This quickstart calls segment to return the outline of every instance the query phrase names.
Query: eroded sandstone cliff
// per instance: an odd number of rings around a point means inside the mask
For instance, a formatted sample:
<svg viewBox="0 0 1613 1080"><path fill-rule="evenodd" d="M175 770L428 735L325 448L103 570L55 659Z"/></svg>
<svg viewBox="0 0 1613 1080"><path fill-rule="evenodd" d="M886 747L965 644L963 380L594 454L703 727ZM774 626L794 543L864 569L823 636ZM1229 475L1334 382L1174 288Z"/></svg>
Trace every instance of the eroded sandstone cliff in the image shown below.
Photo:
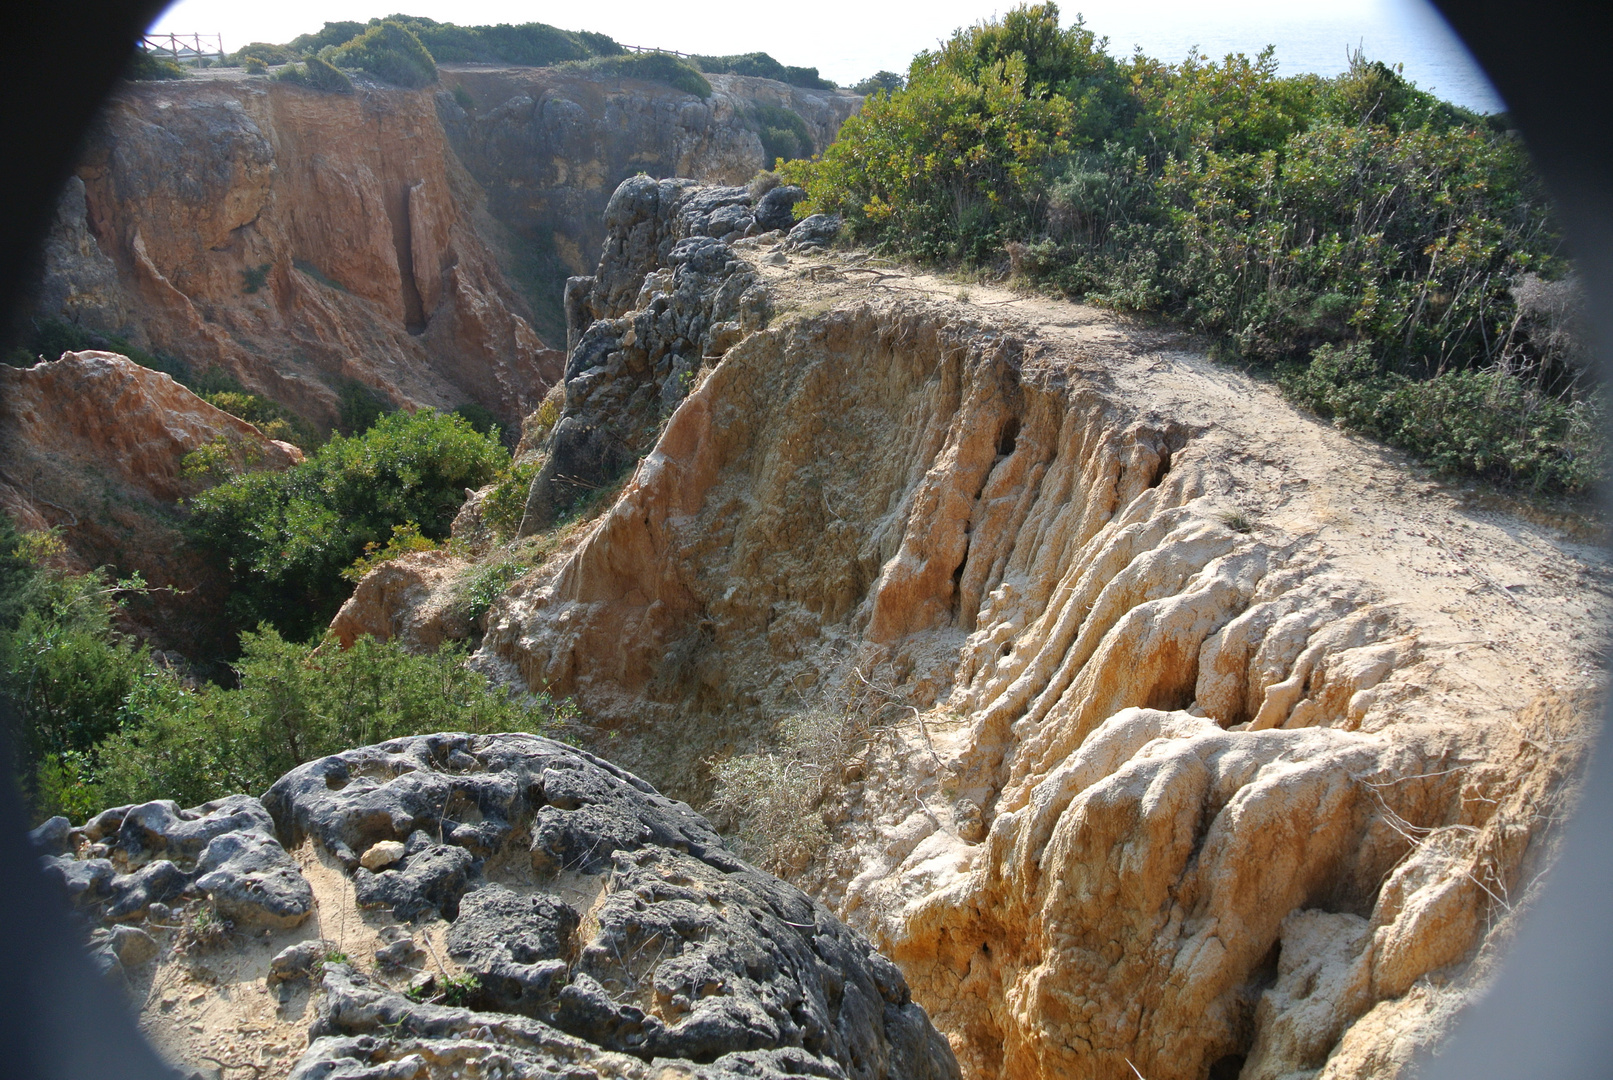
<svg viewBox="0 0 1613 1080"><path fill-rule="evenodd" d="M677 790L700 794L708 766L847 679L882 671L912 720L883 729L822 810L837 842L808 874L815 889L895 956L972 1077L1395 1076L1483 975L1491 947L1547 861L1549 830L1586 741L1602 605L1589 590L1606 573L1597 555L1508 513L1478 510L1405 473L1405 463L1297 414L1266 388L1212 365L1169 337L1125 329L1091 311L986 289L953 303L941 283L846 258L804 259L739 238L722 262L770 281L781 317L707 356L610 512L573 552L519 581L492 610L478 662L524 686L575 695L627 762ZM608 328L616 343L585 366L574 351L567 384L590 373L638 386L632 354L641 320L668 312L677 268L668 266Z"/></svg>
<svg viewBox="0 0 1613 1080"><path fill-rule="evenodd" d="M656 83L592 77L580 70L446 68L441 86L415 92L365 83L352 95L324 93L263 77L210 73L177 83L126 84L106 110L62 199L38 292L38 311L178 357L197 372L218 367L248 387L324 424L336 420L343 392L360 383L396 406L450 408L473 402L512 427L559 377L562 355L540 341L534 321L553 339L563 332L559 295L566 275L587 272L602 239L601 212L619 181L639 171L740 184L765 164L754 111L763 104L796 111L820 150L862 99L852 93L803 90L760 79L714 75L715 92L706 101Z"/></svg>
<svg viewBox="0 0 1613 1080"><path fill-rule="evenodd" d="M396 405L456 406L470 401L508 418L546 389L551 363L475 224L482 196L447 147L430 92L370 89L350 95L324 94L269 79L236 77L123 86L91 135L47 252L44 309L177 355L197 371L216 366L251 388L318 420L334 420L343 386L352 380L377 390Z"/></svg>
<svg viewBox="0 0 1613 1080"><path fill-rule="evenodd" d="M122 573L139 572L152 589L131 613L164 643L192 648L217 630L225 585L201 555L186 542L178 500L202 489L208 478L184 473L186 455L213 444L224 448L222 463L238 468L284 468L303 458L297 447L269 439L255 427L206 403L167 375L146 369L117 354L81 351L22 370L0 364L0 507L24 530L60 529L67 560L78 571L108 565Z"/></svg>

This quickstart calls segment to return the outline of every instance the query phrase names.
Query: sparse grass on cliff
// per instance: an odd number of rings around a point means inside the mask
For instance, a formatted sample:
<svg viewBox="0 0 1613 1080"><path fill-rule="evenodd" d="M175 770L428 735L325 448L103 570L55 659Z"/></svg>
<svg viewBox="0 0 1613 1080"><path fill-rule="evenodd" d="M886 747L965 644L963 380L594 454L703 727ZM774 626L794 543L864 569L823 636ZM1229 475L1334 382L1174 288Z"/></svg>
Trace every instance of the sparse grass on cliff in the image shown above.
<svg viewBox="0 0 1613 1080"><path fill-rule="evenodd" d="M691 63L671 54L657 53L627 53L619 56L603 57L568 65L577 69L600 75L654 81L703 99L711 97L712 89L709 82Z"/></svg>
<svg viewBox="0 0 1613 1080"><path fill-rule="evenodd" d="M803 871L830 840L825 811L856 769L855 760L899 717L903 707L888 672L850 669L834 688L810 707L784 718L778 725L772 745L755 752L736 755L713 763L713 796L706 810L726 832L733 832L744 855L765 868L782 875Z"/></svg>

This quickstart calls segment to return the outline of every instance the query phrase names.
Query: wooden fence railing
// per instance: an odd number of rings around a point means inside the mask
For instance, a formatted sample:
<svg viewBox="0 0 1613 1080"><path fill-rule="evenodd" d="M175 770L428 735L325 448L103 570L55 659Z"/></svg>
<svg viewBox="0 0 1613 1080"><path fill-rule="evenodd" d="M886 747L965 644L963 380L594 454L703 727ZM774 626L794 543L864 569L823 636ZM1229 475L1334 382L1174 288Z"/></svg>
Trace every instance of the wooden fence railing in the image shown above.
<svg viewBox="0 0 1613 1080"><path fill-rule="evenodd" d="M142 37L140 46L145 52L165 56L179 63L193 63L201 59L222 60L224 56L221 34L208 35L196 34L149 34Z"/></svg>

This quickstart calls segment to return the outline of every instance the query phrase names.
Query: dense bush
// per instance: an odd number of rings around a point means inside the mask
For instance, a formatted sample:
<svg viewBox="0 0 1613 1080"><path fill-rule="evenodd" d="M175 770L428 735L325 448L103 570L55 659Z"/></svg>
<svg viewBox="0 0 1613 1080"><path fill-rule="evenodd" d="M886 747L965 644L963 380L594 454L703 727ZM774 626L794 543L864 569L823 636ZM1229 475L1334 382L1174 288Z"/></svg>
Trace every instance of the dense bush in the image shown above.
<svg viewBox="0 0 1613 1080"><path fill-rule="evenodd" d="M488 732L517 730L542 731L571 712L542 695L517 699L488 685L485 677L465 666L463 649L450 645L427 657L410 654L396 643L363 638L344 651L328 640L321 648L289 642L270 629L244 635L236 688L186 689L177 679L159 672L141 680L125 701L122 729L99 746L92 782L102 803L113 804L169 797L189 806L236 791L260 792L293 766L334 752L402 736L445 730Z"/></svg>
<svg viewBox="0 0 1613 1080"><path fill-rule="evenodd" d="M784 65L764 51L726 56L712 56L698 55L690 58L702 72L713 74L730 74L766 78L809 89L835 89L834 83L821 77L816 67L801 67Z"/></svg>
<svg viewBox="0 0 1613 1080"><path fill-rule="evenodd" d="M468 488L480 487L508 466L508 455L493 436L477 434L463 418L426 411L383 416L371 429L351 437L335 436L303 463L281 472L248 472L191 499L192 523L197 541L221 560L231 584L228 616L241 629L267 622L291 638L302 640L326 625L348 593L341 574L373 544L385 544L397 526L414 521L425 538L443 540Z"/></svg>
<svg viewBox="0 0 1613 1080"><path fill-rule="evenodd" d="M304 55L295 48L263 42L253 42L243 47L228 57L227 62L232 65L239 66L245 65L249 60L254 60L265 66L276 66L285 64Z"/></svg>
<svg viewBox="0 0 1613 1080"><path fill-rule="evenodd" d="M351 79L344 73L325 60L317 56L310 56L304 65L290 64L277 73L277 79L325 92L344 94L351 94L354 89Z"/></svg>
<svg viewBox="0 0 1613 1080"><path fill-rule="evenodd" d="M284 46L266 46L283 50L287 55L288 60L317 54L323 49L341 46L364 33L371 24L354 21L326 21L320 31L298 36ZM394 15L393 21L408 22L409 20ZM257 46L247 46L251 49Z"/></svg>
<svg viewBox="0 0 1613 1080"><path fill-rule="evenodd" d="M810 157L814 149L810 132L805 121L799 114L788 108L762 103L751 107L748 118L757 130L763 145L765 162L770 169L779 159L792 160Z"/></svg>
<svg viewBox="0 0 1613 1080"><path fill-rule="evenodd" d="M20 534L9 517L0 512L0 693L10 701L13 729L4 733L15 749L20 780L26 794L39 805L54 809L71 804L63 796L101 741L116 730L124 698L143 675L155 669L145 648L113 627L120 601L140 587L139 581L113 583L104 572L74 574L53 566L62 544L51 534Z"/></svg>
<svg viewBox="0 0 1613 1080"><path fill-rule="evenodd" d="M882 70L874 75L862 80L850 88L855 92L866 96L878 93L892 94L903 89L906 84L906 78L898 73Z"/></svg>
<svg viewBox="0 0 1613 1080"><path fill-rule="evenodd" d="M542 731L575 715L574 707L541 694L513 697L465 666L463 648L450 645L429 656L410 655L400 645L363 638L345 651L331 641L294 644L267 627L242 635L242 657L234 664L235 686L195 685L155 663L146 648L114 627L121 601L142 589L140 581L111 582L103 572L79 574L52 567L61 545L49 534L19 534L9 518L0 513L0 693L10 700L21 783L38 819L62 812L78 820L106 805L170 798L191 806L235 791L261 792L280 775L301 762L354 746L431 731Z"/></svg>
<svg viewBox="0 0 1613 1080"><path fill-rule="evenodd" d="M572 65L581 69L600 75L638 79L657 82L704 99L711 95L712 89L708 81L692 64L669 53L653 52L649 53L626 53L615 56L601 57Z"/></svg>
<svg viewBox="0 0 1613 1080"><path fill-rule="evenodd" d="M414 35L436 63L500 63L524 66L542 66L620 54L625 50L608 36L600 33L567 31L542 23L461 26L421 17L399 14L365 23L346 21L325 23L319 32L302 35L283 46L266 46L279 51L283 58L272 62L280 63L317 55L326 49L342 48L384 22L396 24Z"/></svg>
<svg viewBox="0 0 1613 1080"><path fill-rule="evenodd" d="M840 212L854 238L925 259L996 265L1117 309L1160 314L1212 335L1219 355L1274 371L1299 400L1450 469L1548 491L1585 492L1601 465L1590 430L1596 390L1557 310L1520 301L1526 283L1548 292L1567 271L1546 201L1521 144L1500 121L1457 108L1415 88L1394 69L1356 54L1337 78L1279 77L1273 53L1167 65L1141 55L1116 61L1080 22L1061 29L1056 6L1044 3L963 30L913 61L905 89L871 98L818 161L793 163L780 172L809 191L803 210ZM1327 404L1358 392L1372 407ZM1340 365L1332 348L1371 360Z"/></svg>
<svg viewBox="0 0 1613 1080"><path fill-rule="evenodd" d="M389 20L373 24L362 34L336 49L330 56L331 62L340 67L360 69L381 80L401 87L419 89L437 82L438 76L434 59L418 37L399 22Z"/></svg>

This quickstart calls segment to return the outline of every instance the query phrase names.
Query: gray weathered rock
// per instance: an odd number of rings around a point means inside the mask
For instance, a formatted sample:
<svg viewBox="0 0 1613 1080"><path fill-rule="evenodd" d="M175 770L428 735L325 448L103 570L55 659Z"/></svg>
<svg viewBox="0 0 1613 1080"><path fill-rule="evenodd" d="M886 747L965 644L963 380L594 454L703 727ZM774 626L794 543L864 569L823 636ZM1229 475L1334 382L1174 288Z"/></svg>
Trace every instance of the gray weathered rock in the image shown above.
<svg viewBox="0 0 1613 1080"><path fill-rule="evenodd" d="M550 740L528 735L446 735L402 739L309 762L283 777L264 798L288 846L310 837L340 857L385 840L404 840L406 855L398 871L352 869L361 902L390 903L401 918L440 911L451 920L448 951L477 982L469 1010L416 1004L338 965L327 965L319 1036L292 1076L356 1075L417 1056L412 1076L448 1077L457 1061L444 1047L510 1062L515 1075L541 1075L560 1059L605 1075L639 1076L641 1065L675 1061L699 1076L956 1077L951 1051L910 996L900 972L817 901L734 857L704 819L605 761ZM576 909L548 890L563 871L567 881L592 880L600 891L585 929ZM521 888L485 879L491 866L513 873ZM459 836L492 846L480 857L452 838ZM470 822L495 829L463 831Z"/></svg>
<svg viewBox="0 0 1613 1080"><path fill-rule="evenodd" d="M71 824L67 818L56 815L29 832L29 841L40 853L48 855L63 855L72 851Z"/></svg>
<svg viewBox="0 0 1613 1080"><path fill-rule="evenodd" d="M337 948L335 943L325 939L313 939L300 942L287 947L275 955L270 963L270 969L266 977L266 985L272 988L282 983L308 978L317 973L319 965Z"/></svg>
<svg viewBox="0 0 1613 1080"><path fill-rule="evenodd" d="M103 914L103 919L121 921L146 918L152 904L174 898L184 892L191 884L191 877L169 860L164 859L149 863L134 873L118 876L111 883L112 898Z"/></svg>
<svg viewBox="0 0 1613 1080"><path fill-rule="evenodd" d="M789 231L796 225L793 207L806 196L805 190L795 185L781 185L770 190L757 201L754 218L762 231L774 230Z"/></svg>
<svg viewBox="0 0 1613 1080"><path fill-rule="evenodd" d="M838 235L842 224L840 216L836 214L814 214L802 220L789 231L784 243L784 251L810 251L824 248L831 244Z"/></svg>
<svg viewBox="0 0 1613 1080"><path fill-rule="evenodd" d="M364 907L389 907L397 918L412 920L436 913L452 919L457 912L460 898L470 886L471 877L479 864L477 857L462 846L427 843L414 848L397 867L376 873L360 867L354 874L355 893L358 903Z"/></svg>
<svg viewBox="0 0 1613 1080"><path fill-rule="evenodd" d="M273 821L258 799L245 795L233 795L184 811L171 800L154 801L125 808L112 839L113 846L132 861L151 855L162 855L185 860L196 859L214 838L227 833L254 830L267 834L273 831Z"/></svg>
<svg viewBox="0 0 1613 1080"><path fill-rule="evenodd" d="M748 191L741 187L700 187L683 180L655 181L641 175L622 181L605 213L608 233L596 275L568 281L566 304L570 353L565 370L566 404L549 441L549 456L532 485L520 530L523 536L548 527L582 494L611 483L651 447L661 420L680 404L703 361L719 357L750 332L766 325L771 314L768 294L753 266L735 254L731 242L760 232Z"/></svg>
<svg viewBox="0 0 1613 1080"><path fill-rule="evenodd" d="M551 1003L554 988L565 981L580 919L576 911L555 897L543 893L524 895L495 883L466 897L448 937L449 953L470 973L476 976L490 1004L501 1010L540 1016Z"/></svg>
<svg viewBox="0 0 1613 1080"><path fill-rule="evenodd" d="M205 892L222 915L238 924L288 928L300 924L312 912L313 892L296 863L273 838L252 828L243 832L225 833L210 840L197 862L195 887Z"/></svg>
<svg viewBox="0 0 1613 1080"><path fill-rule="evenodd" d="M111 862L103 858L76 860L69 856L45 856L42 861L47 877L56 880L71 903L80 909L93 907L112 896L112 884L116 872Z"/></svg>

